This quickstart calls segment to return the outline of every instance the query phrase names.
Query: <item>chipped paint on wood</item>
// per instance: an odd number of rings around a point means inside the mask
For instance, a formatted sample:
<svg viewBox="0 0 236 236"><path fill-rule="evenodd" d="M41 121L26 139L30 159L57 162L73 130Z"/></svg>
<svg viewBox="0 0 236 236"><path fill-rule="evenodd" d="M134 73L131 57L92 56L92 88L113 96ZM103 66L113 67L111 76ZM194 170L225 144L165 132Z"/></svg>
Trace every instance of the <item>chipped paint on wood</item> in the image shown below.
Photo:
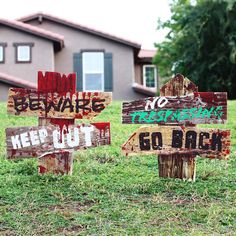
<svg viewBox="0 0 236 236"><path fill-rule="evenodd" d="M190 94L194 92L198 92L198 87L192 82L181 74L178 74L174 77L164 85L162 87L160 90L160 92L161 96L182 96Z"/></svg>
<svg viewBox="0 0 236 236"><path fill-rule="evenodd" d="M223 92L195 92L188 95L180 96L152 97L130 102L124 102L122 109L122 122L125 124L166 124L164 125L173 124L180 125L197 124L224 123L227 119L227 93Z"/></svg>
<svg viewBox="0 0 236 236"><path fill-rule="evenodd" d="M198 129L194 127L184 127L176 126L178 127L168 126L144 126L139 128L135 133L131 135L127 142L122 145L122 150L126 155L133 154L163 154L167 155L172 154L180 154L201 155L202 157L222 159L227 159L230 153L230 130L214 129L208 129L204 128Z"/></svg>
<svg viewBox="0 0 236 236"><path fill-rule="evenodd" d="M66 150L71 152L74 150L84 149L104 145L110 145L110 122L105 122L103 123L99 123L85 124L64 126L62 131L59 126L43 126L27 127L7 128L6 131L7 153L8 158L12 159L17 158L30 157L34 157L45 156L45 153L55 155L52 153L59 153Z"/></svg>
<svg viewBox="0 0 236 236"><path fill-rule="evenodd" d="M39 173L44 174L65 174L70 175L72 174L73 158L71 152L67 151L59 151L61 152L47 154L39 159L44 158L44 161L39 163L38 169Z"/></svg>

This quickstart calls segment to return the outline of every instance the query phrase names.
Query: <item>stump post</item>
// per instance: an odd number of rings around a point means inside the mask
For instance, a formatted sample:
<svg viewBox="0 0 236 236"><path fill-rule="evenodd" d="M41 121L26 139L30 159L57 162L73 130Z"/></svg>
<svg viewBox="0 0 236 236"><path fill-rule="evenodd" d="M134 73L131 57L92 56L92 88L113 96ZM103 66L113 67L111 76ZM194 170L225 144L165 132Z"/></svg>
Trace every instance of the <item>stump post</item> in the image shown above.
<svg viewBox="0 0 236 236"><path fill-rule="evenodd" d="M73 93L75 92L76 84L76 74L70 74L66 77L65 75L61 77L60 73L54 72L46 72L44 77L40 70L38 73L38 91L41 92L57 93L63 95L64 95L68 92ZM73 167L73 156L72 152L65 151L61 149L59 153L47 154L39 158L38 169L39 173L42 174L50 173L55 174L64 174L71 175ZM39 118L39 126L55 125L59 125L61 133L62 135L62 132L66 133L69 125L73 125L75 120L76 119L72 119L44 118Z"/></svg>
<svg viewBox="0 0 236 236"><path fill-rule="evenodd" d="M177 178L191 181L195 181L196 171L195 155L187 154L171 154L169 155L158 155L158 163L159 175L160 177ZM192 82L186 78L182 75L178 74L163 86L160 89L160 96L181 96L190 94L194 92L198 92L198 87ZM197 126L192 124L190 124L185 127L192 126Z"/></svg>

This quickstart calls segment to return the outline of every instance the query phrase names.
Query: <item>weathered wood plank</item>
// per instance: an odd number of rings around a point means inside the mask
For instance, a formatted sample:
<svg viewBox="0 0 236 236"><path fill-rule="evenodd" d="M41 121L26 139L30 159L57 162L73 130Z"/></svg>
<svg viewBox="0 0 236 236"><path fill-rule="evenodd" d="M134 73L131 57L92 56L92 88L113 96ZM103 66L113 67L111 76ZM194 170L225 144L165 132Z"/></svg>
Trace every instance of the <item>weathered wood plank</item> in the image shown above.
<svg viewBox="0 0 236 236"><path fill-rule="evenodd" d="M25 116L35 116L47 118L87 119L91 119L100 114L110 103L112 99L112 93L108 92L60 92L62 93L54 92L47 92L33 89L11 88L9 89L8 104L8 110L7 110L9 114Z"/></svg>
<svg viewBox="0 0 236 236"><path fill-rule="evenodd" d="M60 153L63 151L70 152L74 150L84 149L97 146L110 144L110 122L105 122L103 123L96 123L75 125L67 126L69 127L64 126L62 130L59 126L45 126L25 127L21 127L7 128L6 133L7 155L9 159L28 157L35 157L44 156L50 154Z"/></svg>
<svg viewBox="0 0 236 236"><path fill-rule="evenodd" d="M188 95L181 96L151 97L135 101L129 102L124 102L122 110L122 123L125 124L166 124L164 125L173 124L179 125L196 124L224 123L227 119L227 93L223 92L194 92Z"/></svg>
<svg viewBox="0 0 236 236"><path fill-rule="evenodd" d="M177 74L169 81L160 88L160 92L161 96L182 96L190 94L194 92L198 92L198 87L191 81L187 78L180 74Z"/></svg>
<svg viewBox="0 0 236 236"><path fill-rule="evenodd" d="M208 129L204 128L198 129L194 127L185 127L161 126L157 127L153 126L143 126L130 136L127 142L122 145L122 150L126 155L133 154L166 154L164 155L175 154L202 155L200 156L204 157L222 159L226 159L230 153L230 130L212 129Z"/></svg>

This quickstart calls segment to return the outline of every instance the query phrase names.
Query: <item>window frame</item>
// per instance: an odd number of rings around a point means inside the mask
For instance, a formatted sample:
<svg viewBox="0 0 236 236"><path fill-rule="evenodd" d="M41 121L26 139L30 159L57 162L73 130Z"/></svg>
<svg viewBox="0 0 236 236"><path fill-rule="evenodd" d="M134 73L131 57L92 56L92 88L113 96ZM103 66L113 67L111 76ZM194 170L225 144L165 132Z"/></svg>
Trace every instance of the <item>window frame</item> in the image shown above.
<svg viewBox="0 0 236 236"><path fill-rule="evenodd" d="M157 67L154 65L143 65L143 85L147 88L151 88L149 89L155 88L156 90L157 86ZM146 75L145 71L146 73L146 68L147 68L149 67L154 68L154 87L149 87L145 86L147 85L147 79Z"/></svg>
<svg viewBox="0 0 236 236"><path fill-rule="evenodd" d="M28 63L32 63L32 48L34 45L34 43L30 42L28 43L13 43L13 45L15 48L15 62L21 64ZM28 46L29 48L29 58L30 56L29 60L25 61L18 60L18 47L21 46Z"/></svg>
<svg viewBox="0 0 236 236"><path fill-rule="evenodd" d="M3 42L0 42L0 47L2 47L3 54L3 58L1 62L0 60L0 64L4 64L5 63L5 59L6 57L5 56L6 52L5 48L7 47L7 43Z"/></svg>
<svg viewBox="0 0 236 236"><path fill-rule="evenodd" d="M82 73L83 71L82 78L82 87L83 85L82 90L85 92L104 92L105 90L105 75L104 66L105 62L104 57L104 50L83 50L82 53ZM87 53L101 53L102 55L103 65L102 69L102 73L99 71L94 71L90 72L86 71L85 73L84 57L84 53L85 54ZM86 83L85 74L102 74L101 83L102 81L102 86L101 90L86 90Z"/></svg>

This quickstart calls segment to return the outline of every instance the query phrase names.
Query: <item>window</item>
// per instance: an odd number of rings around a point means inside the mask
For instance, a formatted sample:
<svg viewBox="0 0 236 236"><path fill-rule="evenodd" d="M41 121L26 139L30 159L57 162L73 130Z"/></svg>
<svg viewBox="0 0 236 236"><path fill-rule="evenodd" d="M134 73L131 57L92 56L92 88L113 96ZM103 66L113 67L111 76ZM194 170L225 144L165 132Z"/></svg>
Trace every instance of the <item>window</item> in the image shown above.
<svg viewBox="0 0 236 236"><path fill-rule="evenodd" d="M82 56L83 66L83 91L104 91L104 53L102 52L83 52Z"/></svg>
<svg viewBox="0 0 236 236"><path fill-rule="evenodd" d="M5 61L5 47L8 45L5 43L0 43L0 63L4 63Z"/></svg>
<svg viewBox="0 0 236 236"><path fill-rule="evenodd" d="M143 82L145 87L152 88L156 88L157 84L156 86L156 81L157 75L156 66L152 65L144 65L143 68Z"/></svg>
<svg viewBox="0 0 236 236"><path fill-rule="evenodd" d="M77 80L76 87L77 91L104 91L109 92L113 91L113 56L111 52L107 52L103 49L99 49L91 51L89 48L78 53L73 53L73 69L75 73L76 71L77 76Z"/></svg>
<svg viewBox="0 0 236 236"><path fill-rule="evenodd" d="M16 49L16 62L19 63L30 63L32 60L32 47L35 45L32 43L14 43L14 45Z"/></svg>

